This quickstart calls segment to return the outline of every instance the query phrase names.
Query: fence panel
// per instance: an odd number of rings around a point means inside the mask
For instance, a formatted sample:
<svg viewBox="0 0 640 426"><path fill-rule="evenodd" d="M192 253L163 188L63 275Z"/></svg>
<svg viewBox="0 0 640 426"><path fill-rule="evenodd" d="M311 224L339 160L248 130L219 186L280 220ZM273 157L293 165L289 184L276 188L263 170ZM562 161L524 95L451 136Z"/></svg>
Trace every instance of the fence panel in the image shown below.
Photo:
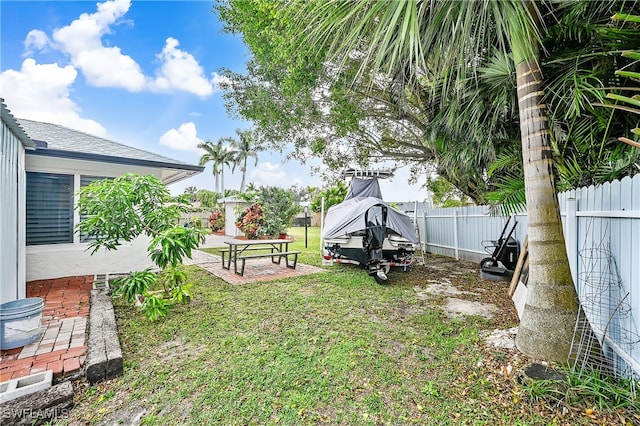
<svg viewBox="0 0 640 426"><path fill-rule="evenodd" d="M208 219L211 213L212 212L190 212L188 213L183 213L178 220L178 225L192 224L195 220L200 219L201 225L204 229L209 227L209 223Z"/></svg>
<svg viewBox="0 0 640 426"><path fill-rule="evenodd" d="M424 210L423 215L418 215L418 225L422 246L429 252L476 262L491 255L493 242L497 241L506 225L505 238L509 233L515 224L512 236L521 244L526 234L527 220L526 215L514 215L508 223L509 218L491 215L487 206L471 206L462 208L449 208Z"/></svg>
<svg viewBox="0 0 640 426"><path fill-rule="evenodd" d="M558 199L561 211L568 256L577 290L584 308L605 342L605 347L620 364L625 363L640 376L640 332L638 325L640 318L640 175L595 187L581 188L559 194ZM430 252L475 261L487 256L482 241L497 240L508 218L491 216L487 206L470 207L426 210L418 221L422 247ZM510 230L515 219L518 223L513 236L521 245L526 235L528 219L525 213L513 216L506 232Z"/></svg>

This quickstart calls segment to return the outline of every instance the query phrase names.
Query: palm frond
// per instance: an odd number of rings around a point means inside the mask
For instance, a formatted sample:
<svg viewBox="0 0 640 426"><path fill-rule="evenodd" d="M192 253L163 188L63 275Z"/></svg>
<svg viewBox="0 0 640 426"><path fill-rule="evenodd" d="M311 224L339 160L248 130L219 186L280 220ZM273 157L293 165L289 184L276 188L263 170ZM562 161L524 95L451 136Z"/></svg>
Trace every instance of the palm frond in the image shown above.
<svg viewBox="0 0 640 426"><path fill-rule="evenodd" d="M505 216L509 216L526 210L526 200L524 178L513 176L503 176L495 185L496 189L487 195L492 212Z"/></svg>

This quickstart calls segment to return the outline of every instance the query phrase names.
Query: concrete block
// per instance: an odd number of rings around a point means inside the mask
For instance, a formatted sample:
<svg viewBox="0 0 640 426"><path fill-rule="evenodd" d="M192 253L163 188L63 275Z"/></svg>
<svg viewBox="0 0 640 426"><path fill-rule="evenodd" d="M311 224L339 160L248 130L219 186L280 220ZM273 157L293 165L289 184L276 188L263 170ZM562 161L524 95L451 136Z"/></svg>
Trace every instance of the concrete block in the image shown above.
<svg viewBox="0 0 640 426"><path fill-rule="evenodd" d="M12 379L6 382L0 383L0 404L22 396L37 392L52 386L53 374L53 370L48 370L43 372L15 379Z"/></svg>
<svg viewBox="0 0 640 426"><path fill-rule="evenodd" d="M0 404L0 423L4 426L9 426L42 424L55 418L68 416L69 412L73 405L74 392L71 382L67 381L54 386L51 386L47 388Z"/></svg>

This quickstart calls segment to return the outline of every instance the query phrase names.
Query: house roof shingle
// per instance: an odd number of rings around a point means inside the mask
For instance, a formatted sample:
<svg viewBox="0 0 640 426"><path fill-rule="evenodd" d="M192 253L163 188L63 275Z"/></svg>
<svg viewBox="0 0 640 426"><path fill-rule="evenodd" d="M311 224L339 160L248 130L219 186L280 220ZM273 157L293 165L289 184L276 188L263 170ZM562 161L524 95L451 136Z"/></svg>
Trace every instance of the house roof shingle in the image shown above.
<svg viewBox="0 0 640 426"><path fill-rule="evenodd" d="M36 142L37 149L29 154L56 157L80 159L112 163L157 167L174 170L171 177L167 179L165 183L172 183L203 171L203 167L182 162L147 151L129 146L103 138L55 124L17 118L17 121L31 139Z"/></svg>

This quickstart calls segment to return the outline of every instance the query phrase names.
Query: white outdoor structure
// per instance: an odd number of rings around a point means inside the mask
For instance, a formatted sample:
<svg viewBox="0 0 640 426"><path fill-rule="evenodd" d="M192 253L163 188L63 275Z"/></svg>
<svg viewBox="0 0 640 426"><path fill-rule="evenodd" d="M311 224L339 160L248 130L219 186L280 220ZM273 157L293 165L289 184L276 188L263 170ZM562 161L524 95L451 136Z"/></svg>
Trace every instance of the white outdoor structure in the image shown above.
<svg viewBox="0 0 640 426"><path fill-rule="evenodd" d="M225 235L234 237L239 236L244 236L243 232L234 224L238 215L238 212L247 207L250 204L246 201L232 197L229 198L224 198L222 201L225 207Z"/></svg>
<svg viewBox="0 0 640 426"><path fill-rule="evenodd" d="M25 292L25 149L32 149L36 146L19 126L0 98L2 126L0 149L0 203L2 207L0 217L0 303L26 297Z"/></svg>
<svg viewBox="0 0 640 426"><path fill-rule="evenodd" d="M87 249L89 242L73 231L80 218L76 210L78 189L96 179L116 177L126 173L136 173L142 175L154 175L167 185L201 172L203 167L186 164L152 153L77 131L58 125L21 119L15 119L36 145L36 149L27 153L25 162L26 174L26 226L19 229L26 229L26 281L71 276L129 272L135 270L140 270L153 265L147 254L148 239L142 238L130 243L125 243L115 251L106 252L102 250L92 255Z"/></svg>

